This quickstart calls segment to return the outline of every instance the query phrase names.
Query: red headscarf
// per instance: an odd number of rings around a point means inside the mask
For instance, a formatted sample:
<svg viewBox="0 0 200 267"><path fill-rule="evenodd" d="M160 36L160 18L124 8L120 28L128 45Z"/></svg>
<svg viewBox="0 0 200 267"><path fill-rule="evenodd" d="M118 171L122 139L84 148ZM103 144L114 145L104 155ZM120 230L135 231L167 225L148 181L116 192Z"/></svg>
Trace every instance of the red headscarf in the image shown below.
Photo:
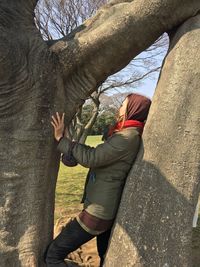
<svg viewBox="0 0 200 267"><path fill-rule="evenodd" d="M151 103L150 99L144 96L137 94L132 93L127 96L128 100L126 115L126 116L125 120L121 122L117 122L115 126L110 129L107 136L111 136L114 132L124 129L122 128L134 127L138 128L141 135L144 127L144 123L147 118Z"/></svg>
<svg viewBox="0 0 200 267"><path fill-rule="evenodd" d="M142 122L144 122L147 118L151 103L151 100L148 98L144 96L137 94L132 93L127 96L128 100L127 109L126 120L136 120Z"/></svg>

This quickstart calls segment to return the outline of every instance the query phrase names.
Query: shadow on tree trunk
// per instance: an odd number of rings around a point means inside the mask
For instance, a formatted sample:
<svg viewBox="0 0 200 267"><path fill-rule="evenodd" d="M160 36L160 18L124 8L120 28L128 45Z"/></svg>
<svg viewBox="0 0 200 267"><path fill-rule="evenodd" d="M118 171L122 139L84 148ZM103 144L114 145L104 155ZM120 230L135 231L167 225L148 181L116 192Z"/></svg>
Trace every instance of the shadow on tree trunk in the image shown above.
<svg viewBox="0 0 200 267"><path fill-rule="evenodd" d="M140 266L144 267L173 266L191 266L193 253L195 260L198 264L192 267L200 266L200 245L200 233L199 228L193 230L193 251L192 248L192 221L198 197L197 193L188 192L188 199L183 195L181 186L177 185L173 187L173 177L166 178L163 172L162 172L152 164L144 160L140 161L138 160L134 166L127 180L127 185L122 196L122 200L118 214L113 232L112 240L110 244L105 263L105 267L116 266Z"/></svg>

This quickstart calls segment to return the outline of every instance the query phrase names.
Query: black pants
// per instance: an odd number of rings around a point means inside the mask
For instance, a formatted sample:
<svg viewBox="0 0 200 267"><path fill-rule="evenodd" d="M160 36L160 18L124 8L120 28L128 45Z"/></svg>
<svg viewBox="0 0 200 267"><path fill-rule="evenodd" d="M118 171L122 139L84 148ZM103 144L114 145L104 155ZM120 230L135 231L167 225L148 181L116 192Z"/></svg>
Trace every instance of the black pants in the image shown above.
<svg viewBox="0 0 200 267"><path fill-rule="evenodd" d="M108 245L109 240L111 233L111 227L110 229L106 231L99 235L98 234L96 238L97 240L97 249L100 259L100 267L104 266L103 265L104 260L104 256L105 256Z"/></svg>
<svg viewBox="0 0 200 267"><path fill-rule="evenodd" d="M95 237L95 235L90 234L82 228L79 224L75 218L73 221L69 222L59 235L52 242L49 246L46 253L45 257L45 261L47 265L47 267L65 267L67 266L64 261L64 260L68 254L74 251L80 247L82 245ZM104 257L108 246L109 236L110 238L111 229L109 229L109 230L97 236L97 247L98 253L100 257L100 267L103 266Z"/></svg>

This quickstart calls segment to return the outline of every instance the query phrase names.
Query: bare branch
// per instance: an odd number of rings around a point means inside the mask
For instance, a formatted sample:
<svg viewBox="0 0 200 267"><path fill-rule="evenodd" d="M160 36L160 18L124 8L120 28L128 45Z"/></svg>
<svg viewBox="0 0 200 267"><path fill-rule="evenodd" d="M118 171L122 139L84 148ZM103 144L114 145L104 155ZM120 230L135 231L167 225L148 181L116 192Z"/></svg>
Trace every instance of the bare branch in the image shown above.
<svg viewBox="0 0 200 267"><path fill-rule="evenodd" d="M94 15L98 8L106 2L105 0L100 0L96 1L88 0L41 0L39 4L36 9L36 23L42 34L45 40L51 40L53 35L56 38L61 38L67 35L81 24L87 19L93 15Z"/></svg>

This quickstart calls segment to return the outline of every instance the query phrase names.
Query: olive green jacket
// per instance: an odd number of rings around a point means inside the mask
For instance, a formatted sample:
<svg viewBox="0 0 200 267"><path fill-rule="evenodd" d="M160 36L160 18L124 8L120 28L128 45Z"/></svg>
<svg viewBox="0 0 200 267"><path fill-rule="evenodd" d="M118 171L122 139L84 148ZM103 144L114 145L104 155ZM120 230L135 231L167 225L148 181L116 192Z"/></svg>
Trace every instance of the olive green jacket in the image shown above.
<svg viewBox="0 0 200 267"><path fill-rule="evenodd" d="M73 148L72 153L77 162L83 166L90 168L86 181L84 193L84 208L90 214L102 219L109 220L114 219L119 205L126 177L138 152L140 141L140 136L137 128L133 127L129 127L115 133L110 137L104 143L99 145L95 148L85 145L77 143ZM61 139L58 145L58 150L63 153L68 153L71 145L71 141L65 137Z"/></svg>

